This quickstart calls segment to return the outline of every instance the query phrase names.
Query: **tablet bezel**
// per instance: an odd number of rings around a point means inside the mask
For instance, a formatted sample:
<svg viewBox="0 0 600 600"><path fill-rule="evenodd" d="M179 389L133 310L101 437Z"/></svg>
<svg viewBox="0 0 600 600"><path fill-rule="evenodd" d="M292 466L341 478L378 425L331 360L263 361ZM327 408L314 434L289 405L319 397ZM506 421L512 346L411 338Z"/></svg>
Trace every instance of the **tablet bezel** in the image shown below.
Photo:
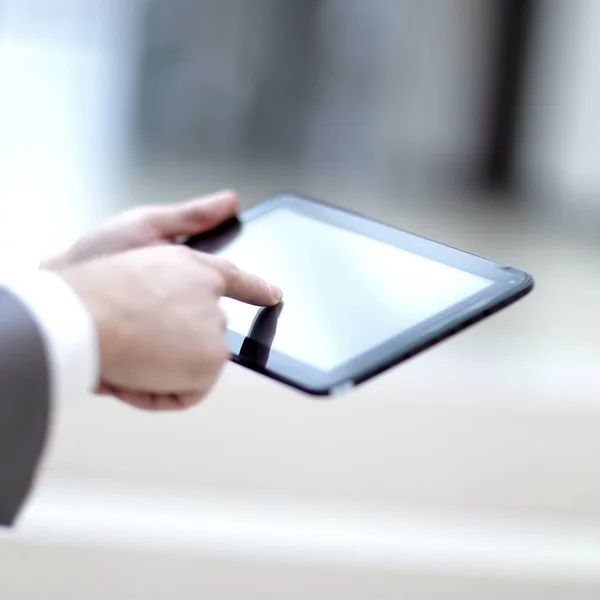
<svg viewBox="0 0 600 600"><path fill-rule="evenodd" d="M290 193L285 193L267 199L241 212L238 217L242 229L244 224L275 210L284 208L316 220L356 233L490 280L494 283L481 291L352 359L330 371L323 371L273 349L267 349L268 359L265 367L239 355L246 336L227 329L227 339L232 355L232 361L312 395L325 396L340 394L434 345L518 300L532 290L535 280L524 272L393 227L350 211L336 207L321 201ZM188 242L193 248L204 235Z"/></svg>

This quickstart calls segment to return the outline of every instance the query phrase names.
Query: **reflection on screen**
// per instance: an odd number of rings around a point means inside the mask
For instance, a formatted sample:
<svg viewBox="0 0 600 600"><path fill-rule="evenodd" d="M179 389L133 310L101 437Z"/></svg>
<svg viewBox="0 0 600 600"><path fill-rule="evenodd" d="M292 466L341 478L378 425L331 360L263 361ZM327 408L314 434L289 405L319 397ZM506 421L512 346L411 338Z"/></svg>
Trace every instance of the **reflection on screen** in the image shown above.
<svg viewBox="0 0 600 600"><path fill-rule="evenodd" d="M278 318L272 348L321 370L331 370L491 285L491 281L334 226L313 220L289 209L281 208L244 225L243 233L218 253L246 269L280 286L284 292L285 307ZM226 298L221 302L228 316L230 329L244 336L248 336L260 309Z"/></svg>

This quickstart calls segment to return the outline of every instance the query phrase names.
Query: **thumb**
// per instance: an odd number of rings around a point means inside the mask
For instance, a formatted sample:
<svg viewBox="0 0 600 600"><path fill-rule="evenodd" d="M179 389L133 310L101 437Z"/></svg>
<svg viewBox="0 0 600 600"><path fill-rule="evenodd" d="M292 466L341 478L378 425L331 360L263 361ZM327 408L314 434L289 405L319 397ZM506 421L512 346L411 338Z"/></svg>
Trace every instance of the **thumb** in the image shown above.
<svg viewBox="0 0 600 600"><path fill-rule="evenodd" d="M205 232L214 228L237 214L238 202L237 194L233 191L225 190L205 197L169 206L156 207L152 209L151 218L153 227L161 238L168 239L183 235L188 236Z"/></svg>

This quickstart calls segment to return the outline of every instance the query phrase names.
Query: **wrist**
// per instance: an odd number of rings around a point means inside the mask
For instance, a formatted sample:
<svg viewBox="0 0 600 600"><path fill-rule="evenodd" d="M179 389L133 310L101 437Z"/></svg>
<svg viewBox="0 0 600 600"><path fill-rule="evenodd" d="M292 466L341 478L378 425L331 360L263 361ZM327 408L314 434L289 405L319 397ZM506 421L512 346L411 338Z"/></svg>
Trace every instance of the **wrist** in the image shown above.
<svg viewBox="0 0 600 600"><path fill-rule="evenodd" d="M111 314L111 310L104 299L105 294L101 288L95 281L94 273L89 273L89 266L63 267L63 263L59 260L55 262L49 260L50 267L42 267L54 271L56 268L55 274L62 279L78 298L89 314L95 330L98 349L98 355L100 372L104 371L106 367L114 358L118 344L117 333L116 329L113 325L115 316Z"/></svg>
<svg viewBox="0 0 600 600"><path fill-rule="evenodd" d="M45 346L47 363L51 373L51 396L59 400L77 397L94 389L99 379L99 347L96 326L90 312L80 296L66 280L54 272L40 270L29 275L25 274L8 283L9 290L21 300L37 324Z"/></svg>

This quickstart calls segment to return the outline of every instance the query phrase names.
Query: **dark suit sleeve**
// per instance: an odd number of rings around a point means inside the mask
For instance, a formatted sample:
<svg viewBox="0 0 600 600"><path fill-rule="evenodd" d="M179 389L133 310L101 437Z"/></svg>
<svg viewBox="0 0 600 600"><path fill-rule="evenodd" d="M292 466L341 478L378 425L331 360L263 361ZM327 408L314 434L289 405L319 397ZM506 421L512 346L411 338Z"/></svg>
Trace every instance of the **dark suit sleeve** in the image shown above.
<svg viewBox="0 0 600 600"><path fill-rule="evenodd" d="M35 321L24 305L8 291L0 287L0 525L12 525L28 494L35 476L37 465L44 447L49 419L50 389L49 367L44 343Z"/></svg>

